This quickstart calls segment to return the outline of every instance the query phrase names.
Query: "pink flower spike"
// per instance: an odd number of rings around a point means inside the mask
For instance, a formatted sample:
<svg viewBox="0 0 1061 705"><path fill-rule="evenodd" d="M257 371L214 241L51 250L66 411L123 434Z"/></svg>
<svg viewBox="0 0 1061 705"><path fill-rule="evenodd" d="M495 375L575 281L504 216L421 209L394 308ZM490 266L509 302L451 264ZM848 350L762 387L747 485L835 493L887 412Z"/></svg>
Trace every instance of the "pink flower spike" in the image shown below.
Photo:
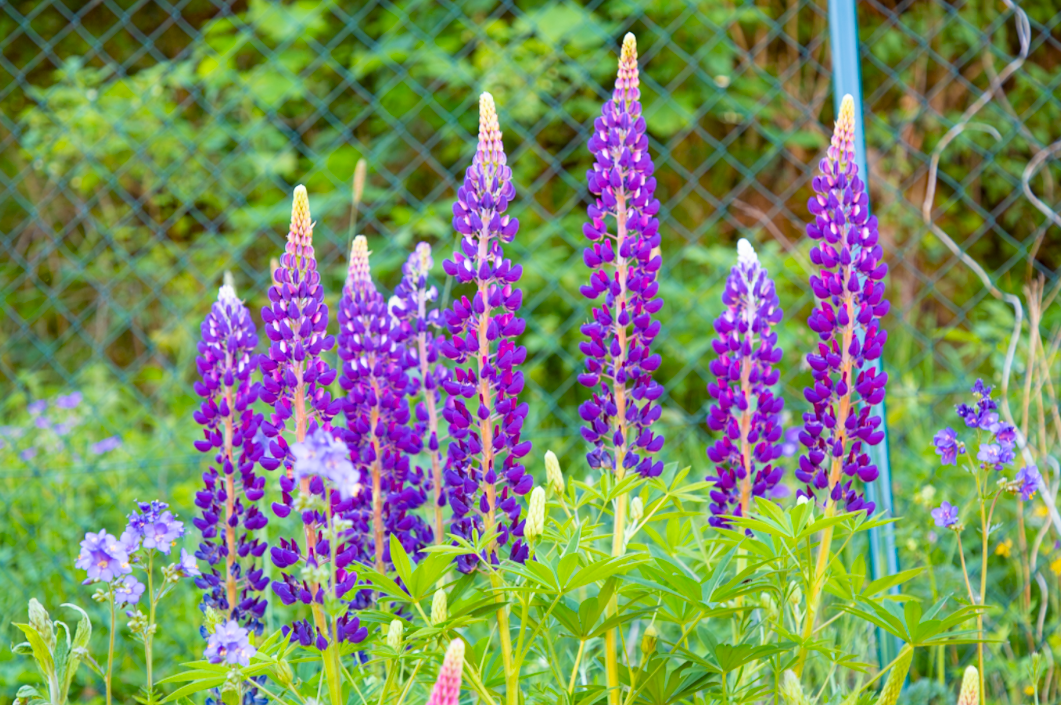
<svg viewBox="0 0 1061 705"><path fill-rule="evenodd" d="M455 639L450 643L445 656L443 664L429 699L426 705L458 705L462 676L465 646L463 640Z"/></svg>

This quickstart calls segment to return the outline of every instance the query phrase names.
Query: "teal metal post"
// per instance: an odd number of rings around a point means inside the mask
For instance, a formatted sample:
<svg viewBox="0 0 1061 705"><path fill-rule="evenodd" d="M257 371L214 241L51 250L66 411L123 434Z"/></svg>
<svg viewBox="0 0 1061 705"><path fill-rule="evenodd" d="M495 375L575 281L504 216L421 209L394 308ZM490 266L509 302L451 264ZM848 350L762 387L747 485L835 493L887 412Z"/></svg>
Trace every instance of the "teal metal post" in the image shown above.
<svg viewBox="0 0 1061 705"><path fill-rule="evenodd" d="M852 95L855 107L855 132L854 137L855 157L859 175L865 183L868 195L869 174L866 162L857 17L856 0L828 0L835 108L838 115L843 96ZM893 503L889 453L889 440L884 401L875 409L882 417L883 442L869 449L870 460L879 468L879 478L865 487L867 499L872 501L890 517L893 513ZM872 577L876 579L882 576L896 574L899 569L893 525L889 524L881 529L872 529L869 533ZM882 667L895 658L901 645L894 637L887 638L883 630L878 629L879 658ZM879 358L874 364L879 367Z"/></svg>

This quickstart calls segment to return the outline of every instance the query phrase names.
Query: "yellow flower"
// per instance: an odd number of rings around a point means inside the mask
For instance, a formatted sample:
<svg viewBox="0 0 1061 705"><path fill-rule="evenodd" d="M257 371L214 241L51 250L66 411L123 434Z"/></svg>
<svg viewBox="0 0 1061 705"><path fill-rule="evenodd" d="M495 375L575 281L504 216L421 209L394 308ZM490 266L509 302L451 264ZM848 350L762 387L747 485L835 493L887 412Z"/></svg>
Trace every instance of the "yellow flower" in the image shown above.
<svg viewBox="0 0 1061 705"><path fill-rule="evenodd" d="M1024 692L1026 696L1031 697L1035 695L1035 691L1034 686L1028 685L1024 687Z"/></svg>
<svg viewBox="0 0 1061 705"><path fill-rule="evenodd" d="M1057 576L1061 576L1061 556L1050 563L1049 567L1052 572Z"/></svg>
<svg viewBox="0 0 1061 705"><path fill-rule="evenodd" d="M1004 558L1008 558L1011 556L1011 552L1013 545L1012 539L1006 538L1005 540L998 543L995 549L995 555L1001 556Z"/></svg>
<svg viewBox="0 0 1061 705"><path fill-rule="evenodd" d="M1049 514L1049 509L1044 505L1040 504L1035 507L1032 515L1036 518L1046 518Z"/></svg>

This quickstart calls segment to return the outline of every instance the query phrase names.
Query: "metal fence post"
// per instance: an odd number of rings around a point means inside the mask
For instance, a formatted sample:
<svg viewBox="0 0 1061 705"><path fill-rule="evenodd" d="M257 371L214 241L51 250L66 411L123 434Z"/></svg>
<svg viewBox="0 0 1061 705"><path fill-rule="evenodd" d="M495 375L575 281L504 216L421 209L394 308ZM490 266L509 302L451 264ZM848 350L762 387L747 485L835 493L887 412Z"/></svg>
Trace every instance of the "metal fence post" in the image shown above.
<svg viewBox="0 0 1061 705"><path fill-rule="evenodd" d="M829 20L835 107L838 114L843 95L853 96L856 113L854 142L856 162L860 176L866 184L867 194L869 177L866 161L865 139L862 106L861 78L856 0L828 0ZM877 408L882 418L883 441L877 446L869 449L870 460L879 468L879 478L866 486L866 496L888 515L893 514L893 504L889 452L889 440L884 401ZM889 524L881 529L871 529L869 533L872 578L876 579L884 575L896 574L899 570L893 526ZM878 628L877 633L880 664L882 668L896 656L901 645L896 637L886 638L884 632ZM874 364L879 368L879 358Z"/></svg>

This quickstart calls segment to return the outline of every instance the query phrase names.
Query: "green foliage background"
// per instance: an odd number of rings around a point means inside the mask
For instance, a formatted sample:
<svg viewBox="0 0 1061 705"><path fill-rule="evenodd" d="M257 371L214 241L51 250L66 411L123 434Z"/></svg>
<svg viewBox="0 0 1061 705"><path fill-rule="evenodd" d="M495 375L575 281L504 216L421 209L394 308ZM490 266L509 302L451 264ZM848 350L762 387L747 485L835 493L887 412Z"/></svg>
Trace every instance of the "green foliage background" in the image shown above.
<svg viewBox="0 0 1061 705"><path fill-rule="evenodd" d="M0 9L0 391L3 424L28 426L27 401L75 388L85 391L92 437L121 434L124 448L91 462L70 453L45 453L26 463L9 451L0 470L0 621L7 625L31 597L88 602L70 567L82 532L119 523L134 498L165 497L188 519L202 461L191 447L194 358L198 326L226 270L253 311L263 303L270 258L280 251L293 184L306 183L315 217L317 250L333 301L339 293L351 219L351 177L358 158L368 161L369 177L358 229L369 237L377 279L393 287L406 252L422 238L436 246L436 271L455 242L448 215L456 184L474 149L477 95L487 89L496 97L519 198L511 207L523 225L510 254L525 266L529 432L539 453L551 447L580 478L578 327L587 312L577 291L585 276L581 255L587 129L612 83L618 42L627 30L638 35L644 101L663 205L662 336L666 457L706 475L704 414L711 325L737 237L750 237L777 280L788 322L780 334L787 354L783 385L793 419L802 411L803 353L810 345L807 243L801 238L812 171L823 152L833 116L826 5L812 0L433 2L429 0L294 2L195 0L179 3L109 0L84 4L17 0ZM925 510L909 501L926 481L944 491L952 476L940 471L929 446L932 434L976 375L997 379L1014 318L920 219L932 153L947 131L1019 52L1014 13L1003 2L870 2L859 5L871 197L891 270L888 417L898 510L910 518L899 527L904 564L920 561L929 545ZM934 221L987 270L998 288L1018 293L1031 275L1056 279L1061 234L1023 193L1022 177L1032 158L1061 138L1061 21L1051 0L1024 2L1031 26L1029 57L973 120L996 131L967 130L943 151ZM187 589L161 647L179 655L195 649L195 596ZM1058 162L1048 158L1028 187L1057 212ZM1005 604L1018 588L1005 563L991 584ZM25 667L0 654L0 682L16 683ZM956 589L959 574L939 570L940 589ZM1052 309L1045 316L1046 337L1058 317Z"/></svg>

